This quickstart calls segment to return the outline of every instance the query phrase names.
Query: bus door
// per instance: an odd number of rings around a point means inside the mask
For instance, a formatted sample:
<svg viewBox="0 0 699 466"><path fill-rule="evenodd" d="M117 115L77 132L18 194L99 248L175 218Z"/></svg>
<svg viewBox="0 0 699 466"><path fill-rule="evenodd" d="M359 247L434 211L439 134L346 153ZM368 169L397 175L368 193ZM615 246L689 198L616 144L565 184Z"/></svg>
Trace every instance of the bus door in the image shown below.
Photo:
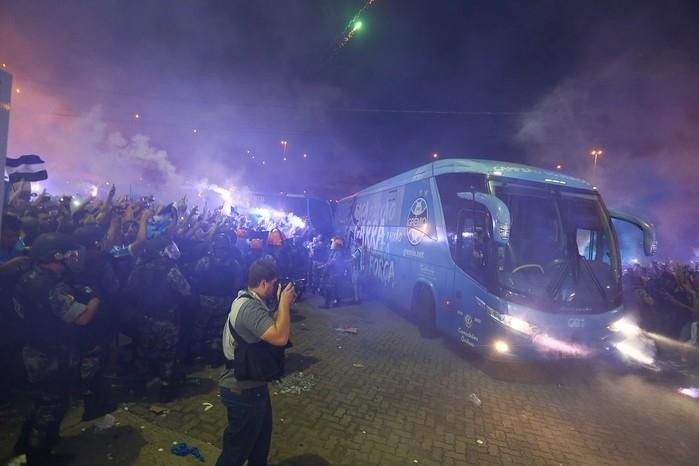
<svg viewBox="0 0 699 466"><path fill-rule="evenodd" d="M487 302L487 292L484 284L488 281L490 235L488 225L489 216L486 210L481 206L471 201L465 201L463 208L458 211L457 230L450 236L450 248L454 261L457 266L454 270L453 292L454 300L453 305L455 312L447 314L452 316L453 322L449 327L456 330L457 338L463 343L471 347L476 347L484 344L482 332L487 325L482 307L478 303Z"/></svg>

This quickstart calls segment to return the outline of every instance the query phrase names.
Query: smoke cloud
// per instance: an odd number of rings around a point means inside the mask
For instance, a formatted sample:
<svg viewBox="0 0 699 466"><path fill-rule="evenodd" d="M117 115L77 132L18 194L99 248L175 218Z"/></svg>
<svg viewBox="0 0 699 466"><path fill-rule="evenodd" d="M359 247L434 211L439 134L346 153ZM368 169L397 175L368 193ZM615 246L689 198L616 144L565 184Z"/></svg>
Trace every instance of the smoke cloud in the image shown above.
<svg viewBox="0 0 699 466"><path fill-rule="evenodd" d="M689 260L699 253L699 185L698 180L699 128L699 67L685 57L671 54L647 55L626 54L586 68L582 72L563 80L541 99L523 119L515 138L527 150L529 162L549 168L562 163L563 171L581 176L597 185L609 208L624 210L648 218L658 229L659 257ZM595 168L590 150L601 147L604 151Z"/></svg>
<svg viewBox="0 0 699 466"><path fill-rule="evenodd" d="M0 41L3 45L1 61L6 62L21 93L14 94L8 154L38 153L47 161L51 187L56 190L68 180L82 185L115 182L123 193L129 185L135 193L151 193L164 197L200 194L204 185L268 192L307 192L325 195L348 194L357 187L356 180L374 167L372 161L357 162L361 159L342 136L342 128L326 108L347 106L350 99L339 88L299 72L306 57L310 64L321 61L326 48L323 37L333 38L334 21L315 24L319 14L269 3L269 8L230 5L223 9L227 20L211 5L178 1L168 6L165 16L162 2L145 0L135 9L123 2L108 0L100 3L76 1L58 5L49 1L41 6L11 0L0 7ZM222 200L219 189L204 189L217 195L210 203ZM289 141L285 161L280 140ZM307 33L288 28L292 23Z"/></svg>

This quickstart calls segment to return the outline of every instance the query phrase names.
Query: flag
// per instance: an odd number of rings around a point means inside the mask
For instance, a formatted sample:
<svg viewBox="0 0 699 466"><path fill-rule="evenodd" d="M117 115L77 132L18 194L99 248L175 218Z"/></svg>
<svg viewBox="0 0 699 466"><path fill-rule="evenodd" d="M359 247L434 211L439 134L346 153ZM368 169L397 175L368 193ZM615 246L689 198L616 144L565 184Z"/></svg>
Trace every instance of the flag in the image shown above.
<svg viewBox="0 0 699 466"><path fill-rule="evenodd" d="M44 161L37 155L23 155L17 158L6 157L6 169L10 183L15 183L24 180L34 182L44 180L48 178L48 175L46 170Z"/></svg>

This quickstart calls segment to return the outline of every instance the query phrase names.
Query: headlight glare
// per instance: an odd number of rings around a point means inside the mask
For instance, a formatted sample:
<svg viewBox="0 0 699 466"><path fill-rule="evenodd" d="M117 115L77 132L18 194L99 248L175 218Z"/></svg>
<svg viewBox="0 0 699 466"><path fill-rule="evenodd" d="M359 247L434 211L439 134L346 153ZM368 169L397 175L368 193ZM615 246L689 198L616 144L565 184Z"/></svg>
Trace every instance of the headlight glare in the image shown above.
<svg viewBox="0 0 699 466"><path fill-rule="evenodd" d="M623 317L618 320L614 322L608 327L611 331L620 333L628 337L637 335L642 332L640 328L636 324L626 317Z"/></svg>

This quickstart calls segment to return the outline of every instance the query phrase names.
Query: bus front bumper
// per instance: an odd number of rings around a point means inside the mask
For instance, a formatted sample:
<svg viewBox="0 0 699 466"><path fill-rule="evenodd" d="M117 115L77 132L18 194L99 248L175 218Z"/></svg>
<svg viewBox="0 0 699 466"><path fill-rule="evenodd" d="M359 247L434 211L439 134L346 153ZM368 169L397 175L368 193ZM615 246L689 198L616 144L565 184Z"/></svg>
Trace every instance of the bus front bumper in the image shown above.
<svg viewBox="0 0 699 466"><path fill-rule="evenodd" d="M641 328L630 328L614 329L605 329L594 335L590 335L586 338L573 340L557 336L554 331L550 333L542 332L527 334L504 328L495 333L487 348L490 357L496 359L514 360L521 359L527 360L566 359L581 359L600 358L621 361L628 365L646 367L654 370L657 368L655 360L656 347L654 342Z"/></svg>

